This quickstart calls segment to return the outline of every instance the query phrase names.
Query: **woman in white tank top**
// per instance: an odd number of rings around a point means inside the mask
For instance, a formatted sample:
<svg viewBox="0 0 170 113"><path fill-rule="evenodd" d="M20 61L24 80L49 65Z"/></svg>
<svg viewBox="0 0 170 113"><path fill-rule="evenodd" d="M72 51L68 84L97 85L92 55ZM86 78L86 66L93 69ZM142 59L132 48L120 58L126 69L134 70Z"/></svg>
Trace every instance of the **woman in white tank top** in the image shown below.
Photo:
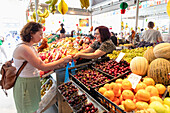
<svg viewBox="0 0 170 113"><path fill-rule="evenodd" d="M28 62L20 74L15 84L13 91L14 95L14 99L17 111L17 113L35 113L39 106L39 103L41 99L40 90L40 81L38 70L46 71L64 67L67 63L67 62L71 61L72 57L70 56L68 56L57 61L46 64L38 57L38 54L36 50L34 49L33 44L40 42L43 37L42 25L38 23L34 22L28 22L22 29L20 35L23 42L14 50L13 57L14 63L17 69L21 66L24 61L26 61Z"/></svg>

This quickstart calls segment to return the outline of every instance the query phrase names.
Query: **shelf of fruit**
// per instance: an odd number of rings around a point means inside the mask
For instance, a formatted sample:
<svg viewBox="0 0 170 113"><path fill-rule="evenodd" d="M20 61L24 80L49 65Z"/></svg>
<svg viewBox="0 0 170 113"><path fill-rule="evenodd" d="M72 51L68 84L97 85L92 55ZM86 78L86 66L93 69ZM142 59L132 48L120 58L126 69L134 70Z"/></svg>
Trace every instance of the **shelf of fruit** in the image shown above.
<svg viewBox="0 0 170 113"><path fill-rule="evenodd" d="M106 74L110 75L114 77L124 76L128 77L126 76L129 75L131 72L130 67L130 63L127 62L123 60L122 59L119 63L117 62L113 59L104 61L100 62L97 62L94 66L94 68L98 69L98 71L99 71Z"/></svg>
<svg viewBox="0 0 170 113"><path fill-rule="evenodd" d="M90 40L90 38L88 37L81 38L79 37L65 37L67 38L60 39L54 42L50 43L48 48L43 49L43 51L41 52L39 52L39 56L43 62L44 61L46 63L52 62L57 60L61 58L63 58L68 55L76 54L79 51L81 51L89 47L94 41L95 40ZM50 72L51 70L47 71L40 71L40 74L41 76Z"/></svg>
<svg viewBox="0 0 170 113"><path fill-rule="evenodd" d="M55 85L55 81L50 77L48 78L44 78L40 81L41 83L41 99L43 99L46 95L46 94L50 92L50 90L53 90Z"/></svg>
<svg viewBox="0 0 170 113"><path fill-rule="evenodd" d="M85 91L90 92L90 88L92 87L93 88L98 86L99 85L106 83L111 80L113 79L113 77L108 75L102 74L104 73L99 72L96 70L95 69L86 67L87 68L79 69L78 69L75 75L72 75L70 72L70 75L74 82L75 82L80 85L82 86Z"/></svg>
<svg viewBox="0 0 170 113"><path fill-rule="evenodd" d="M65 83L60 85L59 87L58 85L58 90L63 97L65 102L67 102L70 107L73 111L75 113L108 113L108 111L100 104L86 92L80 87L75 83L72 81Z"/></svg>
<svg viewBox="0 0 170 113"><path fill-rule="evenodd" d="M103 100L105 97L110 100L110 104L107 105L110 109L110 111L114 110L116 108L113 106L109 106L116 104L120 108L126 112L130 112L143 113L144 111L147 113L169 113L170 109L170 103L169 105L170 99L170 97L165 97L163 96L168 96L166 87L162 84L155 84L155 81L151 78L143 78L137 85L135 89L132 89L132 85L128 79L118 79L109 83L103 85L94 89L94 94L101 101L99 102L105 106L106 106L106 103Z"/></svg>
<svg viewBox="0 0 170 113"><path fill-rule="evenodd" d="M134 57L139 56L143 56L144 55L144 51L148 49L146 48L152 48L150 47L139 47L141 48L129 49L122 49L121 51L117 51L115 50L111 53L113 54L108 54L107 56L111 58L109 59L116 59L118 56L120 52L126 53L124 54L126 55L122 58L129 63L130 63L130 62Z"/></svg>

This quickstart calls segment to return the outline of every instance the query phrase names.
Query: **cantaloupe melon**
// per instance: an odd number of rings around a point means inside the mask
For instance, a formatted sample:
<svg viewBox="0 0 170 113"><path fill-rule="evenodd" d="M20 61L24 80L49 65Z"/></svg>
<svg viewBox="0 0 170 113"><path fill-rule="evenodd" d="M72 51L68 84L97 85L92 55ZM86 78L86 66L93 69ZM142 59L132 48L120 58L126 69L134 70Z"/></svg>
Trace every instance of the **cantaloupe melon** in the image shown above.
<svg viewBox="0 0 170 113"><path fill-rule="evenodd" d="M161 43L157 45L156 45L153 50L154 54L156 58L161 58L170 59L170 43Z"/></svg>
<svg viewBox="0 0 170 113"><path fill-rule="evenodd" d="M155 58L156 60L156 58L153 52L153 46L152 48L148 48L144 53L144 54L143 58L144 56L148 61L149 65Z"/></svg>
<svg viewBox="0 0 170 113"><path fill-rule="evenodd" d="M142 57L136 57L132 59L130 63L130 67L132 72L135 74L143 76L146 75L148 68L148 60L147 62L146 58Z"/></svg>
<svg viewBox="0 0 170 113"><path fill-rule="evenodd" d="M170 84L170 80L168 76L168 73L170 73L170 62L167 60L162 58L158 58L154 60L150 63L148 70L148 77L149 77L153 78L156 83L160 83L165 85L169 85Z"/></svg>

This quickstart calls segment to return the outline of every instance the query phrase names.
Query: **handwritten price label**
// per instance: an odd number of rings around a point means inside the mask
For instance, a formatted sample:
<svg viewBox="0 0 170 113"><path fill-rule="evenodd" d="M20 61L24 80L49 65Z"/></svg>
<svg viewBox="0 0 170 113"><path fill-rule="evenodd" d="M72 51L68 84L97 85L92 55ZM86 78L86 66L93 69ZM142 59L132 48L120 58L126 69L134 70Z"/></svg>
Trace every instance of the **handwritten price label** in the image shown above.
<svg viewBox="0 0 170 113"><path fill-rule="evenodd" d="M132 87L134 90L142 77L133 73L131 73L128 78L128 79L131 83L132 85Z"/></svg>
<svg viewBox="0 0 170 113"><path fill-rule="evenodd" d="M119 63L124 56L126 54L121 52L120 53L115 61Z"/></svg>

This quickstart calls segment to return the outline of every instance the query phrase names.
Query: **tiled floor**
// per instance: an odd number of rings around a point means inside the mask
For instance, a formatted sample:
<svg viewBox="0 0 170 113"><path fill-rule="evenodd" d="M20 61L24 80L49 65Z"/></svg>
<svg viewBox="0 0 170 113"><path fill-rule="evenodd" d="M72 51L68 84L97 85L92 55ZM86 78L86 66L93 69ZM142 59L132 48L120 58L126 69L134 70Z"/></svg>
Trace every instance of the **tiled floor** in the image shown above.
<svg viewBox="0 0 170 113"><path fill-rule="evenodd" d="M3 90L0 89L0 113L17 113L15 106L14 100L13 97L13 90L11 89L7 91L8 95L8 98L3 91ZM57 107L56 109L55 105L52 106L43 113L59 113L57 111ZM1 74L0 77L1 79Z"/></svg>
<svg viewBox="0 0 170 113"><path fill-rule="evenodd" d="M17 113L15 106L14 100L13 97L13 90L11 89L7 91L8 95L8 97L6 96L4 92L0 89L0 113ZM1 74L0 77L1 79Z"/></svg>

